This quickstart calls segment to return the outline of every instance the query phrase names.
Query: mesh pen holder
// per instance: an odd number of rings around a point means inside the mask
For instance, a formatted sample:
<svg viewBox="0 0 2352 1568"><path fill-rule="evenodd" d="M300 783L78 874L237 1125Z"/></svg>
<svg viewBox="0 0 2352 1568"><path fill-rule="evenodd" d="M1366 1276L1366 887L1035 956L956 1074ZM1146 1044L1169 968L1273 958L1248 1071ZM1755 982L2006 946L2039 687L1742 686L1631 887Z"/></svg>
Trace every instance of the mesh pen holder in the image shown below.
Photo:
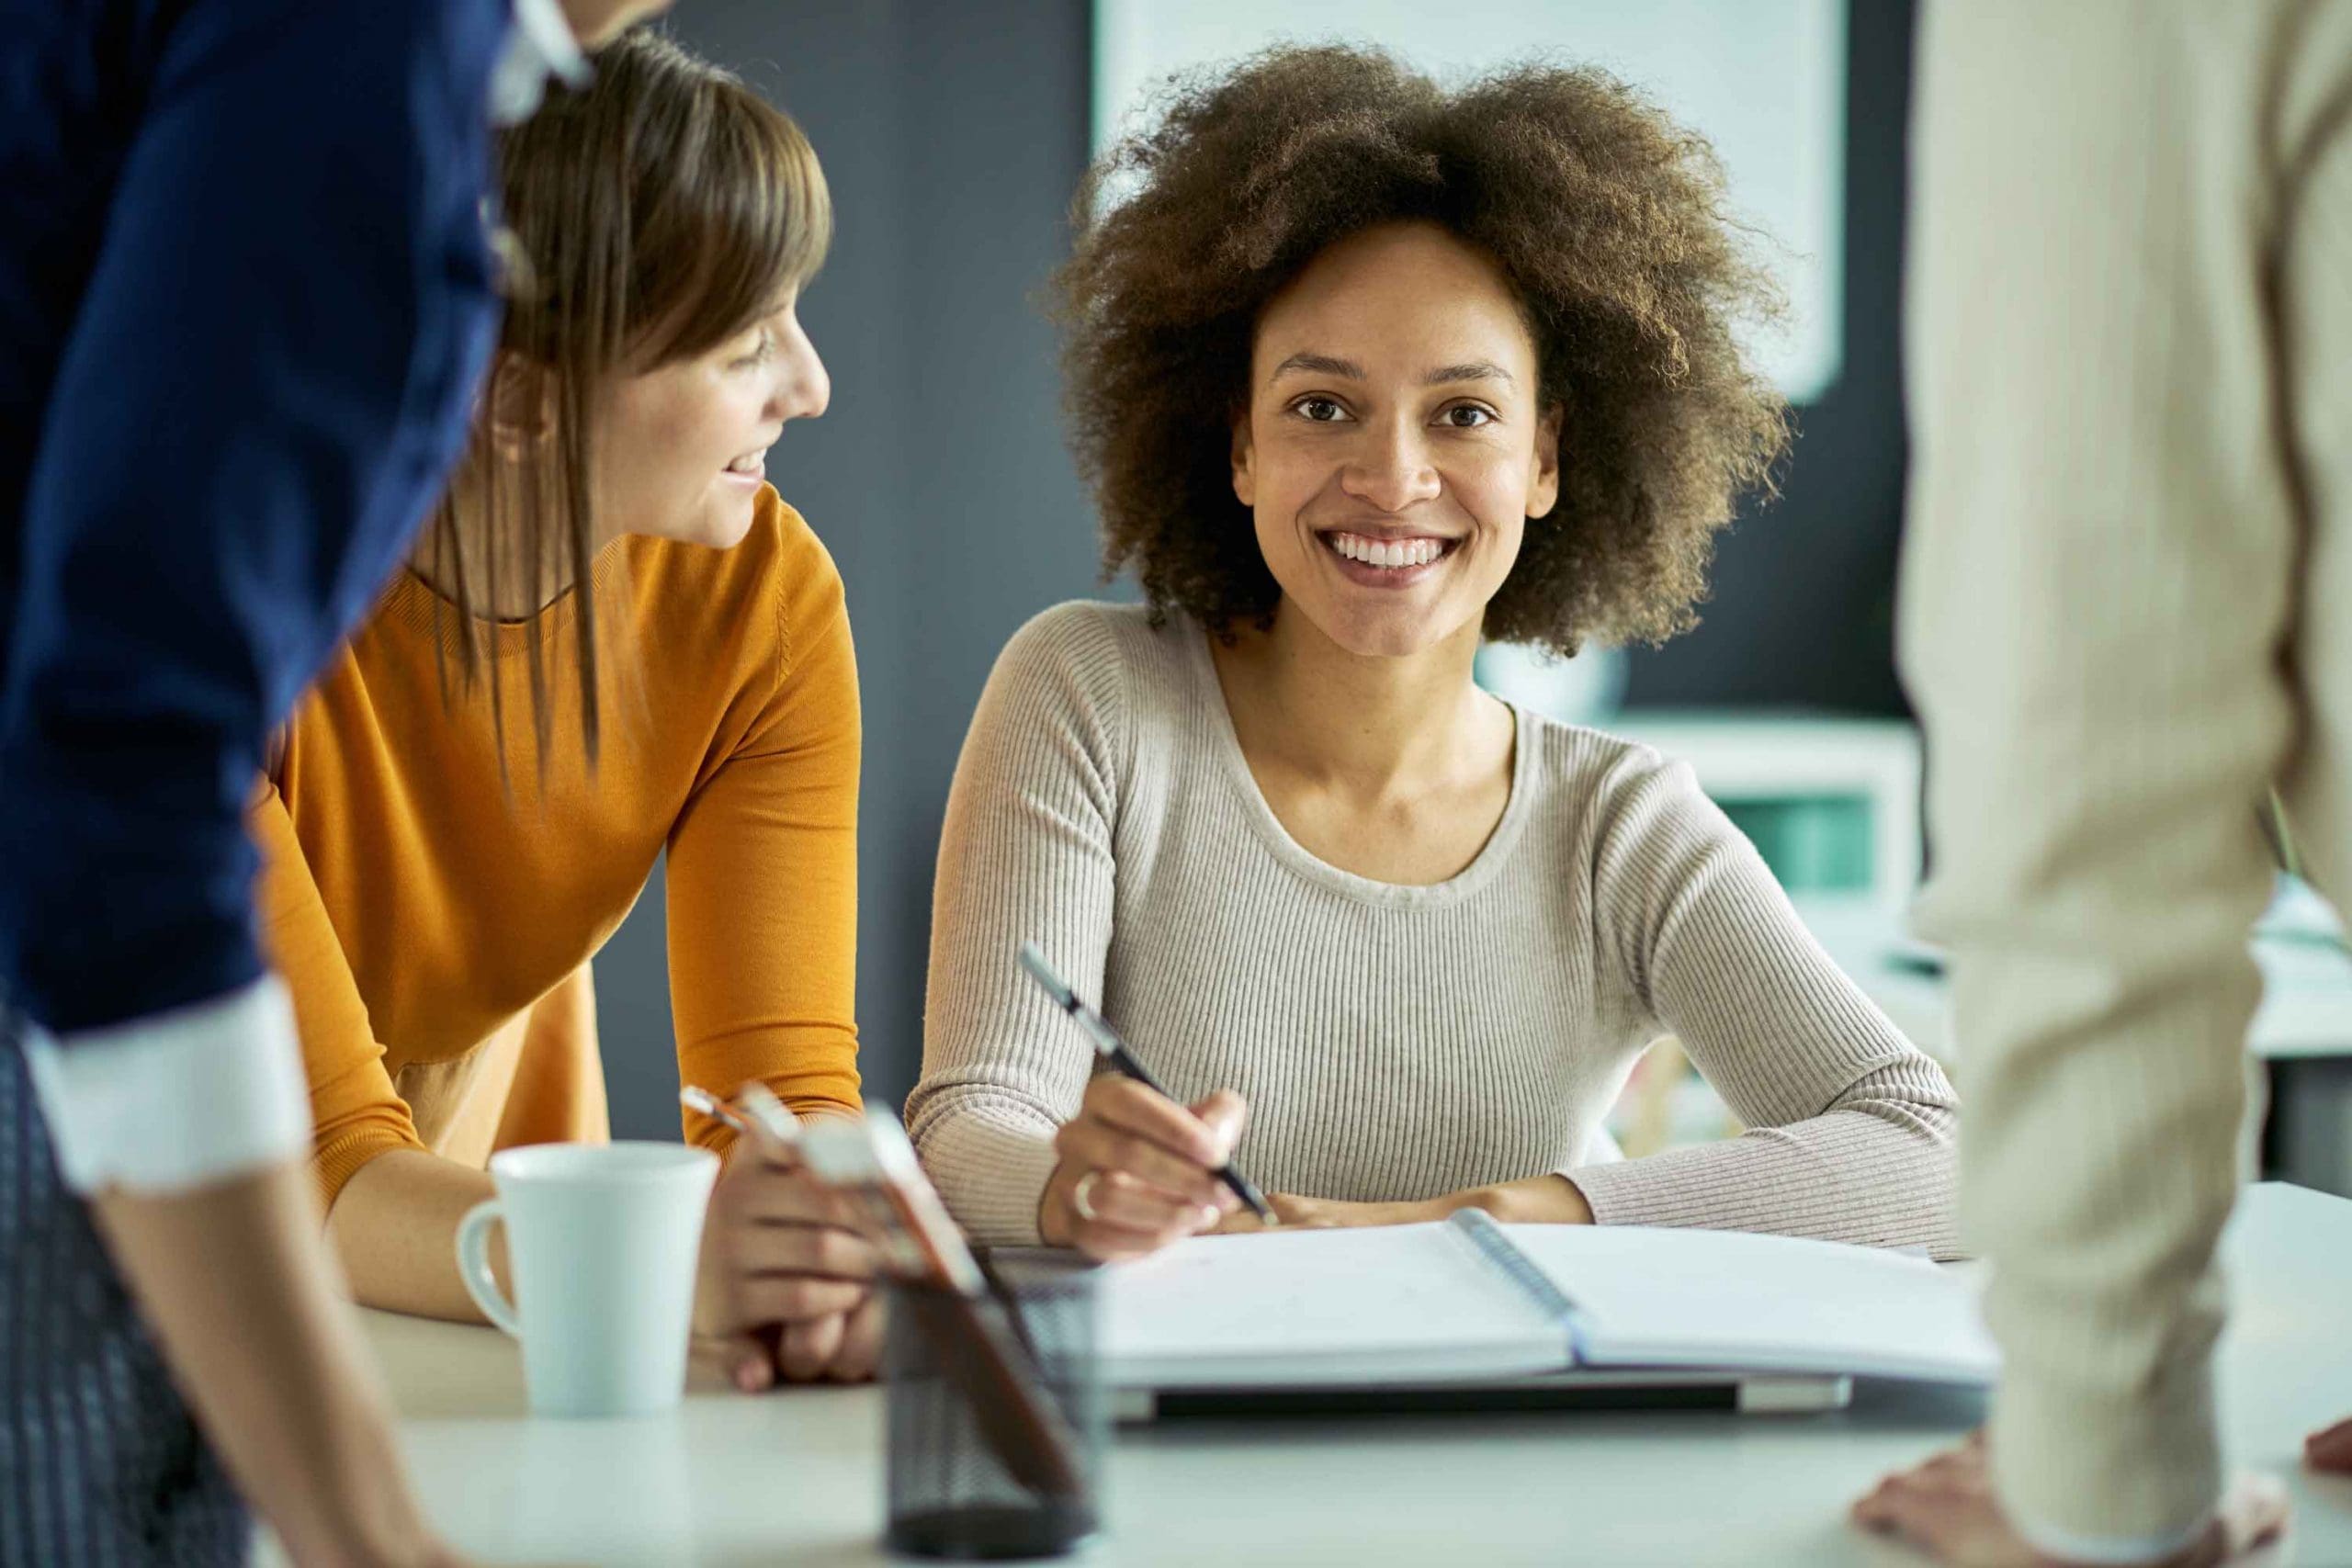
<svg viewBox="0 0 2352 1568"><path fill-rule="evenodd" d="M972 1304L936 1288L908 1281L890 1282L885 1356L888 1500L887 1546L900 1554L931 1559L1001 1561L1060 1557L1077 1550L1102 1529L1101 1478L1107 1422L1097 1354L1096 1271L1078 1259L1051 1255L999 1253L988 1260L992 1299L980 1304L999 1344L1014 1346L1012 1370L1036 1395L1029 1413L1046 1420L1014 1419L1022 1401L1006 1397L1003 1368L976 1338Z"/></svg>

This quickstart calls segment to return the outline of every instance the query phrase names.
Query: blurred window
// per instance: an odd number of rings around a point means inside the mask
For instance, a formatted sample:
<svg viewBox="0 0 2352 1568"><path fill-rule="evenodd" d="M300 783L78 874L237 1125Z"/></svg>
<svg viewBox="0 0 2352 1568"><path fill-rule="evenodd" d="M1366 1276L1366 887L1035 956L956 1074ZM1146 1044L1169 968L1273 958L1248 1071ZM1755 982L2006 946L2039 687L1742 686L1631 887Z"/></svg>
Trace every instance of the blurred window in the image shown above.
<svg viewBox="0 0 2352 1568"><path fill-rule="evenodd" d="M1169 73L1231 62L1279 40L1373 42L1450 85L1530 58L1600 66L1626 80L1712 141L1724 162L1736 215L1762 232L1759 255L1781 281L1792 309L1787 327L1758 336L1750 346L1786 395L1799 404L1817 399L1839 374L1847 50L1846 0L1095 0L1093 127L1095 150L1144 122Z"/></svg>

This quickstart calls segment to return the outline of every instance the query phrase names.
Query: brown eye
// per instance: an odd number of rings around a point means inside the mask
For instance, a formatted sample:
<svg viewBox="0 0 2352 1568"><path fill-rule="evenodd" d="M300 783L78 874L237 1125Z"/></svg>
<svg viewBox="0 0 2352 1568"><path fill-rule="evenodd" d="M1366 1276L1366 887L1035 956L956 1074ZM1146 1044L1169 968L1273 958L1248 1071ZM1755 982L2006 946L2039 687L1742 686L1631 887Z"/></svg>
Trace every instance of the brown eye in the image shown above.
<svg viewBox="0 0 2352 1568"><path fill-rule="evenodd" d="M1312 423L1337 423L1344 414L1344 411L1336 400L1326 397L1310 397L1300 400L1293 410Z"/></svg>
<svg viewBox="0 0 2352 1568"><path fill-rule="evenodd" d="M1490 411L1476 405L1453 405L1445 411L1442 417L1451 427L1462 429L1475 429L1492 423L1495 417Z"/></svg>

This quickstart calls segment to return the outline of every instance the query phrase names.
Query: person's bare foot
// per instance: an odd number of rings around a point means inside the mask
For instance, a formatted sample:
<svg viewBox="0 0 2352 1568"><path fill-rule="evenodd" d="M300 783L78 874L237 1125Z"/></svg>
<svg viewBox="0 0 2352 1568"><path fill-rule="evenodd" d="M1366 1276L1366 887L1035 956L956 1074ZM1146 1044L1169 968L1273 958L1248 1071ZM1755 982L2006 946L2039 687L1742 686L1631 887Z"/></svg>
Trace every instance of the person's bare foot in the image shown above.
<svg viewBox="0 0 2352 1568"><path fill-rule="evenodd" d="M1905 1542L1948 1568L2053 1568L2053 1561L2029 1545L2008 1524L1993 1494L1983 1432L1979 1430L1957 1447L1936 1455L1914 1469L1892 1474L1853 1506L1851 1517L1861 1527ZM2271 1477L2247 1475L2236 1478L2224 1495L2216 1519L2196 1544L2154 1568L2216 1568L2278 1537L2287 1521L2286 1493Z"/></svg>

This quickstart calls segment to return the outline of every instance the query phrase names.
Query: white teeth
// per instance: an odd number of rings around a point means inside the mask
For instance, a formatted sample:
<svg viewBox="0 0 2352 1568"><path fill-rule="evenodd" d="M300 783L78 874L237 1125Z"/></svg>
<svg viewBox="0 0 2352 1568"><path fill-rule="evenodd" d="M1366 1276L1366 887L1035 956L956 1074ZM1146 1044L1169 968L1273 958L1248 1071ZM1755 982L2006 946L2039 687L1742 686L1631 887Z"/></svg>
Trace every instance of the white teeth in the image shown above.
<svg viewBox="0 0 2352 1568"><path fill-rule="evenodd" d="M729 471L745 474L754 474L763 472L765 448L733 459L728 466Z"/></svg>
<svg viewBox="0 0 2352 1568"><path fill-rule="evenodd" d="M1428 537L1390 542L1339 531L1328 536L1335 550L1344 558L1387 570L1416 567L1432 562L1445 552L1446 541Z"/></svg>

